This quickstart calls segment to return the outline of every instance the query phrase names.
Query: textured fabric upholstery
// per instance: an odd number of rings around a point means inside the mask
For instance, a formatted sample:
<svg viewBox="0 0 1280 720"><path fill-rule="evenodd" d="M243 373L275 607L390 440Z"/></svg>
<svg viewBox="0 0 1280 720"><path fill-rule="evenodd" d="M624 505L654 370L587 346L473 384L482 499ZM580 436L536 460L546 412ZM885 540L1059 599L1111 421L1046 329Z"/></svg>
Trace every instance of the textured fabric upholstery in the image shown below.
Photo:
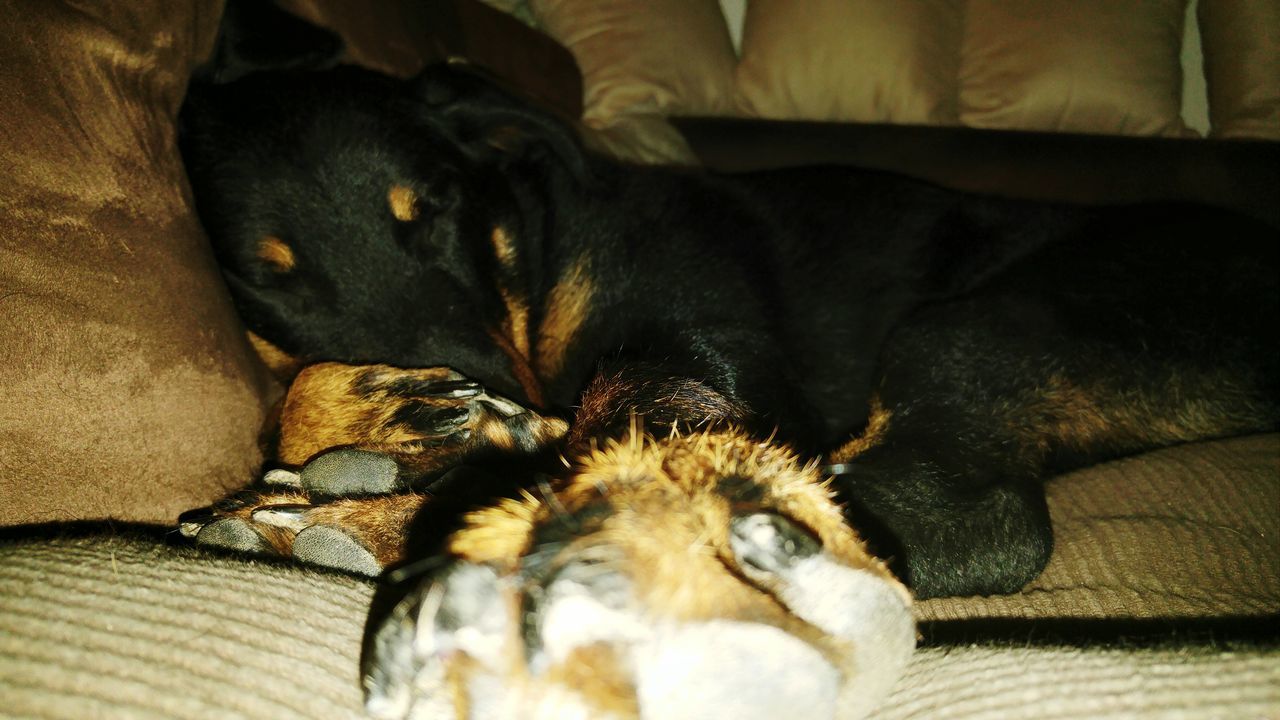
<svg viewBox="0 0 1280 720"><path fill-rule="evenodd" d="M1051 489L1051 509L1059 528L1058 552L1046 574L1024 593L1004 598L968 598L928 601L917 606L917 617L926 622L924 643L891 696L872 717L880 720L1083 718L1253 718L1280 714L1280 645L1273 620L1280 609L1279 478L1274 470L1280 435L1267 435L1170 449L1060 478ZM364 581L285 565L212 556L120 534L0 541L0 715L65 720L99 717L361 718L358 665L364 619L375 589ZM1228 637L1206 631L1193 637L1106 645L1072 638L1045 640L1061 619L1210 618L1219 614L1245 623ZM1020 621L1016 635L957 643L929 641L949 625L993 618ZM1251 622L1261 628L1257 638L1248 637Z"/></svg>

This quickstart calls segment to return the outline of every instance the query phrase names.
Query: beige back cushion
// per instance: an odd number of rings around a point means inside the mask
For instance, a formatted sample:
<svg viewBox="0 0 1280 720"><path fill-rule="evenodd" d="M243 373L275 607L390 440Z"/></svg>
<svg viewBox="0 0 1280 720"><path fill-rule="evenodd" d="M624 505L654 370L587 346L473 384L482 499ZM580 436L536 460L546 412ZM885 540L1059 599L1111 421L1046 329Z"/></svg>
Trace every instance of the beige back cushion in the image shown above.
<svg viewBox="0 0 1280 720"><path fill-rule="evenodd" d="M870 122L954 124L956 120L956 81L963 20L960 3L950 0L922 0L918 2L886 2L882 0L752 0L747 3L743 32L741 61L737 69L739 110L746 115L782 119L835 119Z"/></svg>
<svg viewBox="0 0 1280 720"><path fill-rule="evenodd" d="M734 58L732 44L716 0L531 0L531 5L541 29L566 46L573 54L584 76L584 119L590 126L605 127L621 114L716 115L730 111Z"/></svg>
<svg viewBox="0 0 1280 720"><path fill-rule="evenodd" d="M1074 0L1023 0L1014 4L997 0L928 0L907 3L878 0L751 0L747 5L738 87L742 112L765 117L844 120L1146 135L1186 135L1180 115L1180 55L1184 13L1180 0Z"/></svg>
<svg viewBox="0 0 1280 720"><path fill-rule="evenodd" d="M1130 135L1195 136L1183 118L1190 106L1192 125L1204 130L1203 94L1183 99L1184 89L1199 90L1201 37L1214 136L1280 139L1280 4L1272 0L1198 0L1198 21L1188 25L1185 0L911 0L536 0L527 0L539 27L573 50L586 80L586 116L593 127L611 126L629 115L730 115L771 118L943 125Z"/></svg>
<svg viewBox="0 0 1280 720"><path fill-rule="evenodd" d="M1280 3L1275 0L1199 0L1198 14L1205 56L1205 72L1210 103L1210 117L1214 136L1230 138L1263 138L1280 140Z"/></svg>
<svg viewBox="0 0 1280 720"><path fill-rule="evenodd" d="M0 42L0 179L0 435L0 525L71 519L109 518L172 523L180 511L208 503L248 480L260 461L256 440L267 392L193 211L175 140L175 120L190 70L211 47L221 9L218 1L137 0L120 3L52 3L39 0L0 0L7 40Z"/></svg>
<svg viewBox="0 0 1280 720"><path fill-rule="evenodd" d="M1184 15L1183 0L1024 0L1012 3L1002 0L971 0L967 5L959 76L960 122L975 127L1145 135L1181 136L1188 132L1181 119L1181 87L1180 60Z"/></svg>

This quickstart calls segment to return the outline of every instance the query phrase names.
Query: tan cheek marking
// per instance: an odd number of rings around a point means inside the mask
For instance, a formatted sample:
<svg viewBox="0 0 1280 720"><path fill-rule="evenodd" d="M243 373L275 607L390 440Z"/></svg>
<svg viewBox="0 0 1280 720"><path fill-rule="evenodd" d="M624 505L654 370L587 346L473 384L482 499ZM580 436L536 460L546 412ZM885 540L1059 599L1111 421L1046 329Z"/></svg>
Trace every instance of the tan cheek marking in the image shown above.
<svg viewBox="0 0 1280 720"><path fill-rule="evenodd" d="M490 239L499 268L495 284L506 310L501 329L490 329L489 333L499 347L509 358L513 374L521 386L530 402L538 406L544 402L540 381L530 362L529 311L527 293L516 270L518 256L514 239L503 226L495 226L492 231Z"/></svg>
<svg viewBox="0 0 1280 720"><path fill-rule="evenodd" d="M515 124L500 126L492 130L486 138L486 143L491 147L504 152L511 152L519 148L527 134Z"/></svg>
<svg viewBox="0 0 1280 720"><path fill-rule="evenodd" d="M490 337L510 361L513 375L525 393L530 403L540 407L544 405L544 399L540 380L527 358L511 342L510 338L502 332L491 328L487 330Z"/></svg>
<svg viewBox="0 0 1280 720"><path fill-rule="evenodd" d="M247 333L248 340L257 354L273 375L282 382L288 382L297 374L301 366L300 361L251 331Z"/></svg>
<svg viewBox="0 0 1280 720"><path fill-rule="evenodd" d="M491 242L494 248L495 256L504 269L510 269L514 264L517 257L514 240L508 230L501 226L495 226L491 234Z"/></svg>
<svg viewBox="0 0 1280 720"><path fill-rule="evenodd" d="M291 271L296 265L296 258L291 248L281 239L271 234L262 238L259 242L256 256L270 266L272 270L283 273Z"/></svg>
<svg viewBox="0 0 1280 720"><path fill-rule="evenodd" d="M538 329L534 364L541 377L555 377L563 368L567 349L577 335L589 314L595 292L594 285L587 269L587 261L585 257L575 262L558 281L548 294L542 320Z"/></svg>
<svg viewBox="0 0 1280 720"><path fill-rule="evenodd" d="M391 187L388 193L388 203L394 217L401 222L410 222L416 220L420 213L420 205L418 195L411 189L402 185L396 185Z"/></svg>
<svg viewBox="0 0 1280 720"><path fill-rule="evenodd" d="M527 359L529 355L529 311L526 294L517 288L513 288L500 277L497 282L498 288L507 312L507 325L504 329L512 345L521 356ZM508 276L513 269L517 258L513 240L505 228L499 226L492 229L491 238L496 258Z"/></svg>

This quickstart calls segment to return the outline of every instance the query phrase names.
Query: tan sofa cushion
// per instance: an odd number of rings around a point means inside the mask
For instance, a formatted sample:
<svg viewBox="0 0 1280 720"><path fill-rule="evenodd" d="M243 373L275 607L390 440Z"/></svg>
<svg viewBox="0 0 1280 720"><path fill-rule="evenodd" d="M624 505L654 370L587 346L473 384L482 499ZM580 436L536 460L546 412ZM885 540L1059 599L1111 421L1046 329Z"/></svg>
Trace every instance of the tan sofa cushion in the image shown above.
<svg viewBox="0 0 1280 720"><path fill-rule="evenodd" d="M1273 618L1280 607L1278 517L1280 434L1175 448L1087 470L1054 482L1051 507L1059 530L1057 555L1043 579L1022 594L1000 599L959 599L921 603L917 615L923 620L1015 617L1027 621L1018 634L991 642L978 635L958 645L928 644L937 627L925 627L926 642L875 719L1157 718L1270 718L1280 706L1280 650ZM363 624L374 589L358 580L281 565L212 557L146 540L94 537L0 542L0 695L9 714L47 718L130 717L360 718L358 662ZM1237 628L1226 634L1249 642L1225 642L1221 630L1194 638L1191 648L1169 644L1189 638L1162 632L1154 647L1131 636L1118 647L1083 641L1046 643L1043 622L1062 618L1204 617L1205 612L1234 616L1261 629L1253 635Z"/></svg>
<svg viewBox="0 0 1280 720"><path fill-rule="evenodd" d="M984 128L1177 137L1196 136L1183 119L1183 70L1199 74L1201 44L1210 100L1211 134L1222 137L1280 138L1280 42L1274 28L1280 26L1280 6L1271 0L1199 0L1199 43L1190 35L1195 58L1182 58L1187 8L1183 0L1108 0L1004 2L997 0L804 0L752 0L746 4L740 59L734 68L727 30L714 2L641 2L637 0L490 0L494 5L527 17L530 2L538 25L571 48L587 76L588 115L594 125L613 124L624 112L644 115L732 115L772 118L969 126ZM723 79L726 66L733 77L731 92ZM1201 87L1193 77L1187 87Z"/></svg>
<svg viewBox="0 0 1280 720"><path fill-rule="evenodd" d="M923 620L1026 617L1167 619L1171 618L1260 617L1280 614L1280 444L1280 435L1268 434L1175 447L1086 469L1049 481L1048 500L1058 542L1045 572L1020 594L1000 597L929 600L918 605L917 616Z"/></svg>
<svg viewBox="0 0 1280 720"><path fill-rule="evenodd" d="M737 69L738 110L744 115L778 119L809 119L938 124L955 124L959 47L963 26L963 5L955 0L924 0L920 2L887 2L883 0L750 0L743 27L742 56Z"/></svg>
<svg viewBox="0 0 1280 720"><path fill-rule="evenodd" d="M120 3L52 3L39 0L0 0L7 40L0 43L0 106L5 108L0 133L0 349L0 525L66 519L107 517L172 523L180 511L208 503L247 480L260 461L256 442L266 391L204 237L196 224L175 142L175 119L192 66L211 48L221 7L216 0L182 3L154 0Z"/></svg>
<svg viewBox="0 0 1280 720"><path fill-rule="evenodd" d="M1189 135L1181 119L1180 55L1184 14L1182 0L1085 0L1067 3L1051 0L1010 3L997 0L927 0L907 3L888 0L751 0L747 9L737 83L741 113L768 118L933 124L962 124L974 127L1140 135Z"/></svg>
<svg viewBox="0 0 1280 720"><path fill-rule="evenodd" d="M1274 0L1199 0L1198 15L1205 56L1205 72L1210 104L1211 136L1230 138L1262 138L1280 140L1280 4Z"/></svg>
<svg viewBox="0 0 1280 720"><path fill-rule="evenodd" d="M1180 51L1183 36L1184 4L1182 0L1024 0L1015 4L998 0L972 0L966 4L966 27L961 57L960 121L973 127L1176 136L1190 134L1181 119Z"/></svg>
<svg viewBox="0 0 1280 720"><path fill-rule="evenodd" d="M588 125L600 127L611 125L620 114L715 115L729 110L735 53L716 0L532 0L531 4L541 29L567 47L577 60L584 79L584 119Z"/></svg>

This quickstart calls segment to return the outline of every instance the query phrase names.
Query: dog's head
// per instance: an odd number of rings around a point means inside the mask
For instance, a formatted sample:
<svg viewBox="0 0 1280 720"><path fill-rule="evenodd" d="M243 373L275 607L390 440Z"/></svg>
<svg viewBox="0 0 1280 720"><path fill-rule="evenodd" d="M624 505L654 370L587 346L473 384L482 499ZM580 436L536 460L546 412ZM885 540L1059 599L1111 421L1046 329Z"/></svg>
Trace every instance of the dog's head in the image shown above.
<svg viewBox="0 0 1280 720"><path fill-rule="evenodd" d="M539 252L547 188L582 176L585 161L572 131L554 117L534 109L466 69L441 64L405 81L346 66L321 72L259 72L225 84L194 82L181 116L181 145L199 212L240 311L250 331L301 363L325 360L418 367L449 365L508 394L539 403L519 356L528 356L527 326L516 316L540 283Z"/></svg>

